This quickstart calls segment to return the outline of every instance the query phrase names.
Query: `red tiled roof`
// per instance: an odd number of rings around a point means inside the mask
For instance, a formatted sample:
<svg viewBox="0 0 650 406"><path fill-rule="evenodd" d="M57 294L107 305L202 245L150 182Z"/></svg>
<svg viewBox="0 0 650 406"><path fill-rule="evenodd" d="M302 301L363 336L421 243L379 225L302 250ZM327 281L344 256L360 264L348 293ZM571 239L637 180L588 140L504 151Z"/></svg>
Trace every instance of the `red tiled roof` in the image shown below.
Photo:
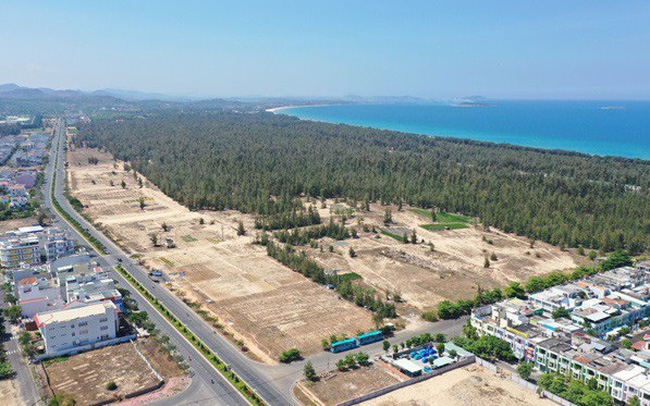
<svg viewBox="0 0 650 406"><path fill-rule="evenodd" d="M29 278L25 278L20 281L19 280L19 285L24 285L33 284L37 282L37 278L35 277L27 277Z"/></svg>

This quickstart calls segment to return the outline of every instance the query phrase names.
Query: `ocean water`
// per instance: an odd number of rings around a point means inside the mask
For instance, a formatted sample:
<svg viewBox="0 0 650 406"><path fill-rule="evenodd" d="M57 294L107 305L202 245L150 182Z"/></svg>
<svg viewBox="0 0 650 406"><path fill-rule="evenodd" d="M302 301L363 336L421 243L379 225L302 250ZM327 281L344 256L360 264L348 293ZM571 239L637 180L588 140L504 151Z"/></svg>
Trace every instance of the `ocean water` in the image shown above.
<svg viewBox="0 0 650 406"><path fill-rule="evenodd" d="M295 107L281 109L275 112L310 120L346 124L435 136L444 136L549 149L568 150L603 156L607 155L634 158L650 159L650 101L490 101L487 106L465 107L446 105L344 105Z"/></svg>

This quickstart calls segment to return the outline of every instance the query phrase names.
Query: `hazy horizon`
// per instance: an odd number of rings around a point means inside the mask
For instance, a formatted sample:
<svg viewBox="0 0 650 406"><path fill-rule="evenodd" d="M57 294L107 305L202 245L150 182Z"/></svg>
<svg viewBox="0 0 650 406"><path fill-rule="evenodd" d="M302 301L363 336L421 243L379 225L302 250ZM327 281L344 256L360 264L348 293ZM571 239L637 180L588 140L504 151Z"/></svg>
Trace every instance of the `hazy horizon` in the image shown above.
<svg viewBox="0 0 650 406"><path fill-rule="evenodd" d="M131 2L92 3L40 1L0 5L0 34L6 40L3 51L8 63L0 65L0 83L14 83L24 86L90 91L108 88L185 97L207 98L226 97L305 97L338 98L354 95L365 97L409 96L437 100L479 95L494 99L650 100L650 4L639 1L620 3L597 1L586 4L555 1L541 3L489 2L418 2L406 5L389 2L355 3L339 2L242 2L216 5L193 2L142 1Z"/></svg>

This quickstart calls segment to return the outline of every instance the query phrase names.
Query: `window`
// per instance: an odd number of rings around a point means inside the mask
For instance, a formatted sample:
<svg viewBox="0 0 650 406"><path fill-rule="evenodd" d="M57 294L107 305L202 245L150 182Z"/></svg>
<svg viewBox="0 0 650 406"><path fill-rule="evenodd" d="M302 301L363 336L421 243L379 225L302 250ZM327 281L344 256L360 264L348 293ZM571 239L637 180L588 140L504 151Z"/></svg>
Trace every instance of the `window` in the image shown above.
<svg viewBox="0 0 650 406"><path fill-rule="evenodd" d="M84 335L84 334L88 334L88 330L83 330L79 332L79 334Z"/></svg>
<svg viewBox="0 0 650 406"><path fill-rule="evenodd" d="M79 322L78 325L79 327L86 326L87 326L88 323L86 322Z"/></svg>
<svg viewBox="0 0 650 406"><path fill-rule="evenodd" d="M101 330L103 331L108 329L108 326L101 326L100 329Z"/></svg>
<svg viewBox="0 0 650 406"><path fill-rule="evenodd" d="M101 340L105 340L109 338L109 336L107 335L102 335L101 338Z"/></svg>
<svg viewBox="0 0 650 406"><path fill-rule="evenodd" d="M98 320L101 322L106 322L108 319L105 317L101 318Z"/></svg>

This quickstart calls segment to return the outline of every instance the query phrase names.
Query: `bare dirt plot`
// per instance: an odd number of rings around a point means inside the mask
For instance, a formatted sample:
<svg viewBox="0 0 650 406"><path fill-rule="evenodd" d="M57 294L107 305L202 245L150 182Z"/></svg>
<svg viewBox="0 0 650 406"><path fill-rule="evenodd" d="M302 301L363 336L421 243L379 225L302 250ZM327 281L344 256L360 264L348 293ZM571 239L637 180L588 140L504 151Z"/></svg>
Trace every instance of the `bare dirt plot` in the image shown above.
<svg viewBox="0 0 650 406"><path fill-rule="evenodd" d="M299 390L303 391L305 397L324 405L335 405L344 401L358 397L375 391L385 387L405 380L404 376L400 374L392 372L381 364L372 364L369 366L350 370L343 372L335 372L323 378L316 382L310 383L301 382Z"/></svg>
<svg viewBox="0 0 650 406"><path fill-rule="evenodd" d="M18 390L14 379L7 379L5 380L0 380L0 402L4 406L21 406L25 404L18 396Z"/></svg>
<svg viewBox="0 0 650 406"><path fill-rule="evenodd" d="M106 347L76 355L63 360L54 360L44 363L44 367L47 372L51 387L56 394L63 393L72 397L78 405L86 405L111 400L123 399L126 395L154 387L160 382L137 352L131 343L124 343L118 345ZM109 382L117 383L117 389L113 391L106 389Z"/></svg>
<svg viewBox="0 0 650 406"><path fill-rule="evenodd" d="M0 233L6 233L4 232L15 230L21 227L33 226L38 224L38 221L36 217L27 217L29 218L9 220L0 221Z"/></svg>
<svg viewBox="0 0 650 406"><path fill-rule="evenodd" d="M534 392L506 378L500 378L493 373L475 365L453 370L441 375L390 393L364 403L364 405L381 406L413 406L438 405L443 406L464 405L497 406L510 406L529 405L550 406L556 404L548 399L542 399Z"/></svg>
<svg viewBox="0 0 650 406"><path fill-rule="evenodd" d="M370 312L338 298L336 294L308 280L267 256L264 248L252 244L254 217L234 211L216 212L192 212L166 196L143 177L125 172L123 163L113 161L111 156L98 151L81 148L70 152L69 181L75 195L86 207L85 212L125 247L151 267L164 270L171 279L171 287L210 309L238 339L243 338L247 347L259 358L268 362L274 362L282 351L295 347L308 354L321 350L321 340L333 334L353 334L359 330L366 330L373 326ZM240 220L249 232L249 236L237 236L237 227ZM176 249L163 247L167 238L173 239ZM153 247L151 237L154 233L161 246ZM90 157L98 158L99 164L89 164ZM141 210L139 200L145 198L145 209ZM143 180L143 188L139 187L137 176Z"/></svg>
<svg viewBox="0 0 650 406"><path fill-rule="evenodd" d="M485 233L481 226L469 225L465 229L428 231L419 226L430 222L431 220L405 209L401 212L395 207L383 207L372 203L370 212L357 210L346 223L357 228L360 238L347 240L345 247L327 239L322 243L326 247L330 245L334 246L334 254L328 250L310 249L309 254L319 260L326 269L339 269L343 272L355 272L361 275L365 282L383 291L398 294L409 304L419 309L426 309L445 299L455 300L474 296L479 285L485 289L502 286L512 281L525 281L532 276L545 274L557 270L573 269L578 265L572 255L548 244L536 242L532 249L528 239L494 230ZM415 230L419 244L404 244L391 237L379 233L363 232L364 225L368 230L384 228L383 220L386 208L392 210L393 223L390 230ZM498 258L492 261L489 268L484 267L485 257L491 257L493 252ZM320 210L321 216L326 219L331 215L328 208ZM353 248L358 257L352 258L348 255L349 247ZM428 243L434 244L433 251Z"/></svg>

